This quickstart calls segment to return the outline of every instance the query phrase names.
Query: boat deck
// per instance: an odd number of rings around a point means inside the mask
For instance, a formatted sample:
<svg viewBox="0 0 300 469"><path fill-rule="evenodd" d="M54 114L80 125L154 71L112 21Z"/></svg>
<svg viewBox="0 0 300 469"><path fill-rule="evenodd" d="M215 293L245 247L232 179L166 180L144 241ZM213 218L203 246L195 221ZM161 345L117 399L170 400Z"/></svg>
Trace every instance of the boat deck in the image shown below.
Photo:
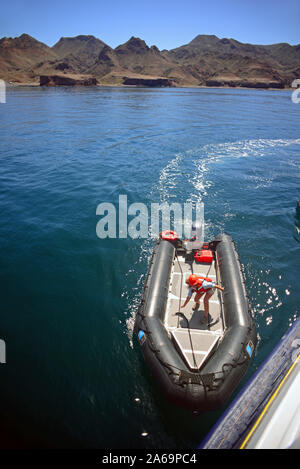
<svg viewBox="0 0 300 469"><path fill-rule="evenodd" d="M192 370L196 370L200 369L218 344L219 340L223 333L224 329L222 314L222 293L216 289L209 301L209 316L208 321L204 319L204 307L203 303L204 295L201 298L199 307L195 311L191 310L194 305L194 295L184 309L179 306L183 304L187 296L188 288L185 281L190 274L196 274L204 277L208 277L218 283L215 261L211 264L199 263L188 261L182 256L178 256L174 261L171 276L165 320L165 326L171 335L177 347L188 365Z"/></svg>

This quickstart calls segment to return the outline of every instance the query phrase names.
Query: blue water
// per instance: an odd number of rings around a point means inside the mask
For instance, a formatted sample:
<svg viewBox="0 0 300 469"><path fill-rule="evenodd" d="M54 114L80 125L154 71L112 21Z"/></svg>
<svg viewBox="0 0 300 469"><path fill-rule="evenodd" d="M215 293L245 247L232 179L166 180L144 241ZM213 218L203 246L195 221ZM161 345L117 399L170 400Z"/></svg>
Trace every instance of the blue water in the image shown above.
<svg viewBox="0 0 300 469"><path fill-rule="evenodd" d="M152 202L205 202L206 239L211 239L221 231L229 232L236 242L245 271L246 279L259 335L259 342L255 357L238 391L271 351L281 337L300 314L299 287L300 245L296 230L300 223L295 211L296 201L300 196L300 106L292 103L289 91L191 89L61 88L49 89L20 88L8 90L7 103L0 105L1 170L0 175L0 269L1 303L0 338L6 341L7 363L0 365L0 415L5 435L0 444L5 447L152 448L192 448L198 445L220 415L221 411L196 416L168 404L148 372L132 332L133 324L153 243L153 239L98 239L96 207L102 202L118 203L119 194L127 195L128 203L143 202L149 207Z"/></svg>

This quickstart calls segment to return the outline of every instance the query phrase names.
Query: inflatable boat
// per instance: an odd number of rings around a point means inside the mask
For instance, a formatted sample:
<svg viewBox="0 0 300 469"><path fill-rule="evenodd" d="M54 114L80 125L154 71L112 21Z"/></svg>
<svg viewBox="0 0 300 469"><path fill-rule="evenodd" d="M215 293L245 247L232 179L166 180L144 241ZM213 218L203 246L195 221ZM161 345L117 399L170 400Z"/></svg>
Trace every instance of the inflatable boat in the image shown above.
<svg viewBox="0 0 300 469"><path fill-rule="evenodd" d="M234 242L227 233L220 234L215 240L197 246L197 238L193 237L187 242L180 240L175 233L170 231L161 233L155 245L145 282L140 303L135 322L135 332L145 360L152 374L169 401L182 407L199 412L221 408L237 386L244 375L254 352L257 341L256 330L246 290L243 271ZM189 302L185 308L180 308L187 295L188 287L186 280L191 274L210 279L223 287L225 291L215 290L209 301L209 319L204 321L204 311L200 301L200 307L193 310L193 301Z"/></svg>

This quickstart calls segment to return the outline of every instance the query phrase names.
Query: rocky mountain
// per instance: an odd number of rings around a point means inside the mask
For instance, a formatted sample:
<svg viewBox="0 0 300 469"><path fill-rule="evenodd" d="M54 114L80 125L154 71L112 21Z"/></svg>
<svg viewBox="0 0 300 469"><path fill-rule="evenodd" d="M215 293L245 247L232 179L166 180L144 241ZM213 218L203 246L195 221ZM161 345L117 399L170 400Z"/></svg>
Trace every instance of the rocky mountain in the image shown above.
<svg viewBox="0 0 300 469"><path fill-rule="evenodd" d="M141 38L133 37L114 49L96 37L88 35L82 35L74 37L62 37L53 47L49 47L26 34L16 38L1 38L0 43L0 77L6 81L24 83L40 83L40 76L71 76L74 81L77 74L82 82L82 76L86 76L88 84L93 82L92 78L103 84L132 84L153 83L177 86L222 86L279 87L290 86L293 79L299 78L300 66L300 45L292 46L286 43L270 45L255 45L242 43L233 39L222 38L212 35L199 35L186 45L170 50L160 50L153 44L150 48ZM58 78L57 82L64 81Z"/></svg>
<svg viewBox="0 0 300 469"><path fill-rule="evenodd" d="M35 69L41 60L54 60L56 55L51 48L26 34L23 34L16 38L11 38L3 37L0 41L0 77L8 81L26 82L34 81L36 77Z"/></svg>
<svg viewBox="0 0 300 469"><path fill-rule="evenodd" d="M288 44L277 44L268 46L247 44L242 43L232 39L219 39L215 36L202 36L198 36L188 44L165 53L171 60L176 61L182 65L188 66L193 68L194 75L201 81L210 81L227 83L233 85L235 81L238 84L245 82L252 83L257 83L272 82L274 85L279 84L289 85L294 78L296 78L300 63L300 46L291 46Z"/></svg>
<svg viewBox="0 0 300 469"><path fill-rule="evenodd" d="M52 47L52 51L61 59L65 60L72 57L76 57L79 63L81 63L84 68L87 68L92 66L104 47L108 47L105 43L98 39L93 36L87 36L81 35L73 38L67 37L63 37Z"/></svg>

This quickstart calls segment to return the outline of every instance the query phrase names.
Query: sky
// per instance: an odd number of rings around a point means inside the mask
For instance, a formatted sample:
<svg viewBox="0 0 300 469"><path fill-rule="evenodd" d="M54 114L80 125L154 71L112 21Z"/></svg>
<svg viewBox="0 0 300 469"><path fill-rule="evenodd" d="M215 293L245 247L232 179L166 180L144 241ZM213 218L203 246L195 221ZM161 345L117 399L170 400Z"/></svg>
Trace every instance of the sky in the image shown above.
<svg viewBox="0 0 300 469"><path fill-rule="evenodd" d="M170 49L186 44L199 34L213 34L221 38L225 37L255 44L269 44L281 42L287 42L293 45L300 43L300 0L158 0L104 0L52 0L46 3L39 0L15 0L2 2L0 20L0 36L14 37L26 33L50 46L54 45L62 36L69 37L84 34L94 35L113 48L125 42L132 36L140 37L149 45L155 45L160 49Z"/></svg>

